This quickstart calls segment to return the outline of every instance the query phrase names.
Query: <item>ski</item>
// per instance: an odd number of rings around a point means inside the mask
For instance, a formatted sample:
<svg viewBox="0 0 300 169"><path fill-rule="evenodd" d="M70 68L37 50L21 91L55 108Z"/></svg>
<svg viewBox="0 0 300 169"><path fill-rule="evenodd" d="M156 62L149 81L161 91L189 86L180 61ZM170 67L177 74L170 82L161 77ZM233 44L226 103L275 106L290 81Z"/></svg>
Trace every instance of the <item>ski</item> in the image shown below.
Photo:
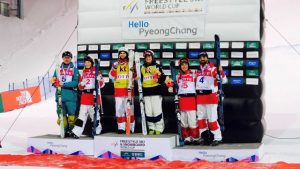
<svg viewBox="0 0 300 169"><path fill-rule="evenodd" d="M139 57L137 52L135 52L135 61L137 73L137 77L139 78L138 81L138 89L139 95L140 109L141 117L142 131L143 135L147 135L147 129L145 116L144 103L142 87L141 71L140 66L140 57Z"/></svg>
<svg viewBox="0 0 300 169"><path fill-rule="evenodd" d="M99 91L98 89L99 95L98 93L100 100L100 113L101 111L100 116L101 118L104 114L102 101L102 97L101 86L99 86ZM100 64L101 60L99 59L98 58L98 63L99 67L98 65L98 70L100 73ZM102 75L101 73L101 78L103 78ZM103 83L105 83L104 81L103 79ZM105 84L101 85L103 86ZM100 119L99 122L100 124Z"/></svg>
<svg viewBox="0 0 300 169"><path fill-rule="evenodd" d="M216 51L217 65L217 73L219 78L218 79L218 95L219 99L218 104L218 111L220 127L221 131L224 131L225 129L224 122L224 118L223 105L224 95L222 85L222 75L220 71L219 72L219 68L221 64L221 60L220 53L221 55L220 46L220 40L218 35L216 33L215 35L215 47Z"/></svg>
<svg viewBox="0 0 300 169"><path fill-rule="evenodd" d="M177 119L177 127L179 138L179 146L183 146L184 145L184 141L182 133L181 122L181 113L179 109L178 91L178 86L176 77L176 73L175 62L173 61L171 61L170 66L171 70L171 74L174 85L173 89L174 95L175 111Z"/></svg>
<svg viewBox="0 0 300 169"><path fill-rule="evenodd" d="M64 118L63 112L62 99L62 91L60 86L58 87L57 88L57 95L58 103L57 110L60 122L60 134L61 138L64 138L65 136ZM60 65L61 64L57 63L56 68L56 76L59 81L61 80L60 75Z"/></svg>
<svg viewBox="0 0 300 169"><path fill-rule="evenodd" d="M133 67L134 55L134 51L130 50L129 53L129 64L128 62L129 68L129 76L128 93L127 105L126 118L126 135L128 136L130 135L131 123L131 107L133 103L132 98L132 94L133 90L132 92L133 84Z"/></svg>
<svg viewBox="0 0 300 169"><path fill-rule="evenodd" d="M95 67L95 88L93 93L94 97L94 116L92 132L92 138L93 136L93 139L96 134L97 121L98 111L99 111L98 108L99 104L98 106L99 89L99 86L97 78L99 74L99 63L98 59L94 59Z"/></svg>

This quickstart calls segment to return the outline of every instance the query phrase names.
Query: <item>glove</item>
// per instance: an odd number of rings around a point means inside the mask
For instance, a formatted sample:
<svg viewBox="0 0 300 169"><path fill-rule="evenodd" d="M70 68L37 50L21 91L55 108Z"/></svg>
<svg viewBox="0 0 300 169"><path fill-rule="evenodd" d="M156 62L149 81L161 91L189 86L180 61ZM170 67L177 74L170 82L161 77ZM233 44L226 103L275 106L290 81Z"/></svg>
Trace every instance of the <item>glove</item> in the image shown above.
<svg viewBox="0 0 300 169"><path fill-rule="evenodd" d="M161 75L161 71L160 73L157 69L154 73L153 79L154 78L155 79L159 79Z"/></svg>
<svg viewBox="0 0 300 169"><path fill-rule="evenodd" d="M173 87L174 85L174 83L172 79L168 79L166 82L166 85L169 89L169 87Z"/></svg>
<svg viewBox="0 0 300 169"><path fill-rule="evenodd" d="M113 64L113 68L116 69L118 68L118 62L116 62Z"/></svg>
<svg viewBox="0 0 300 169"><path fill-rule="evenodd" d="M174 93L173 92L174 81L167 76L165 82L165 83L168 88L168 92L170 93Z"/></svg>
<svg viewBox="0 0 300 169"><path fill-rule="evenodd" d="M102 80L102 76L103 75L99 74L96 79L99 81Z"/></svg>
<svg viewBox="0 0 300 169"><path fill-rule="evenodd" d="M60 87L63 86L63 83L59 81L60 80L56 78L55 82L52 84L56 87Z"/></svg>

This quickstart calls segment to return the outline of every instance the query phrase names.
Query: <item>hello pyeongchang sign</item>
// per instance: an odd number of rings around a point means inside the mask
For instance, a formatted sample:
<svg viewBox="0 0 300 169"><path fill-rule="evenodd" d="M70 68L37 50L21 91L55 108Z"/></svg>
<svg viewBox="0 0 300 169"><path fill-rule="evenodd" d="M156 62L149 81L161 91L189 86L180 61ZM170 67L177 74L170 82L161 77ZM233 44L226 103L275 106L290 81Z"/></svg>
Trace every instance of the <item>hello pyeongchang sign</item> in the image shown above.
<svg viewBox="0 0 300 169"><path fill-rule="evenodd" d="M206 0L124 0L121 6L122 30L122 38L125 39L147 40L148 39L164 39L183 38L194 39L199 38L204 36L204 14L206 14L207 2Z"/></svg>

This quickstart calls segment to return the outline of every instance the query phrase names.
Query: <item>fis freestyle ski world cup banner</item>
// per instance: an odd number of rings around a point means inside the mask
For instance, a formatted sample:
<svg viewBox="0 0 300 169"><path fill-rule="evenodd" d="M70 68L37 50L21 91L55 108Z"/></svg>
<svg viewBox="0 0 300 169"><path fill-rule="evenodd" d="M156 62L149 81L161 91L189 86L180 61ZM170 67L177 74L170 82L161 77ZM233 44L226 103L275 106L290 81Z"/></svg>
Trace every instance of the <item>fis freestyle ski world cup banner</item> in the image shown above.
<svg viewBox="0 0 300 169"><path fill-rule="evenodd" d="M2 108L4 112L5 112L16 109L21 108L25 106L30 105L34 103L40 102L41 100L40 90L39 86L34 86L36 87L25 88L27 89L22 89L0 93L3 107Z"/></svg>
<svg viewBox="0 0 300 169"><path fill-rule="evenodd" d="M200 38L204 36L205 15L207 12L207 0L123 0L121 4L120 15L121 13L122 27L122 38L125 39L147 40L156 39L171 39L178 38L191 39L195 39Z"/></svg>
<svg viewBox="0 0 300 169"><path fill-rule="evenodd" d="M165 16L170 17L168 16L188 15L203 14L207 13L207 0L122 0L121 7L121 17L156 17Z"/></svg>

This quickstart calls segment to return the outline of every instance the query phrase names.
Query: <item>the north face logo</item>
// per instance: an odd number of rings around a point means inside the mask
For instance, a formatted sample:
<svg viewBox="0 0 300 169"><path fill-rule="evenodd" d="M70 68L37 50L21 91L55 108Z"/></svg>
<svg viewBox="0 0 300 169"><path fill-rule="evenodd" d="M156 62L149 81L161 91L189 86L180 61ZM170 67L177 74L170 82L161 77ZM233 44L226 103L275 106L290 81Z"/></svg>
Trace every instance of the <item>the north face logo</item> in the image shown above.
<svg viewBox="0 0 300 169"><path fill-rule="evenodd" d="M31 95L29 91L25 90L26 91L21 91L20 93L21 95L17 97L16 96L16 101L20 102L19 103L19 105L24 105L28 103L32 103L32 99Z"/></svg>

